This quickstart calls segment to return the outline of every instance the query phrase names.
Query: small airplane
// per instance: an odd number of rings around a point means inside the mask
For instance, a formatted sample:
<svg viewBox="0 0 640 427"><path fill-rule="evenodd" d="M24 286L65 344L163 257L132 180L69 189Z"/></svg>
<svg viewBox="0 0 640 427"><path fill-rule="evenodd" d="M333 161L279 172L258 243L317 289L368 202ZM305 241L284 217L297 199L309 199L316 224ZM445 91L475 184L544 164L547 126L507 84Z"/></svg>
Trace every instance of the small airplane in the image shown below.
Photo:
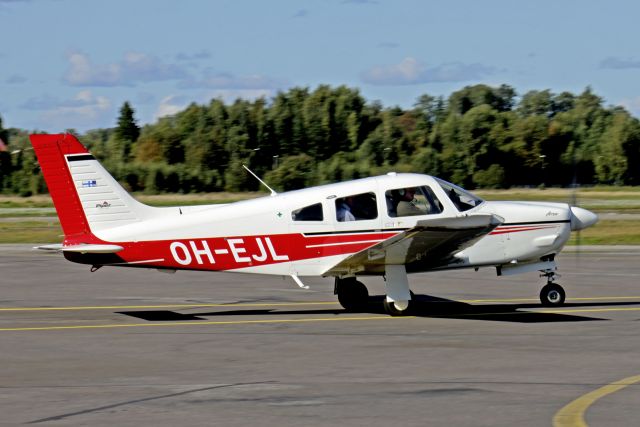
<svg viewBox="0 0 640 427"><path fill-rule="evenodd" d="M365 310L369 295L366 286L356 279L360 276L384 276L386 292L384 311L393 316L408 314L413 303L407 273L468 268L495 267L498 276L539 271L547 282L540 292L541 304L557 307L565 302L565 291L556 282L556 257L573 232L596 224L598 217L588 210L559 203L505 202L486 201L455 185L428 175L396 173L286 192L232 203L201 206L151 207L137 201L118 183L74 136L69 134L33 134L30 138L64 232L64 241L60 244L41 246L37 249L61 251L68 260L92 266L91 272L105 266L154 268L163 271L189 270L220 271L290 276L301 287L305 288L300 276L335 277L334 292L342 306L349 311Z"/></svg>

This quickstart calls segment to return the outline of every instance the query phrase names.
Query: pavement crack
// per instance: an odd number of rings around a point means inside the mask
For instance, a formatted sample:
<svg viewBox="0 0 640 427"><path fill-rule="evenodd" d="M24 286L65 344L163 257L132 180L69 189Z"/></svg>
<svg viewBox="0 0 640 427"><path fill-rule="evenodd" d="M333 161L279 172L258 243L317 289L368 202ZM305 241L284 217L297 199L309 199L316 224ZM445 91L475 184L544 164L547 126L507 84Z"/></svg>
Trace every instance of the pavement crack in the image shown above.
<svg viewBox="0 0 640 427"><path fill-rule="evenodd" d="M35 420L29 422L26 424L34 424L65 419L72 417L115 408L128 405L162 399L176 397L198 392L216 389L227 388L248 385L268 384L272 382L252 382L248 383L241 383L227 384L194 389L176 393L173 393L126 401L83 410Z"/></svg>

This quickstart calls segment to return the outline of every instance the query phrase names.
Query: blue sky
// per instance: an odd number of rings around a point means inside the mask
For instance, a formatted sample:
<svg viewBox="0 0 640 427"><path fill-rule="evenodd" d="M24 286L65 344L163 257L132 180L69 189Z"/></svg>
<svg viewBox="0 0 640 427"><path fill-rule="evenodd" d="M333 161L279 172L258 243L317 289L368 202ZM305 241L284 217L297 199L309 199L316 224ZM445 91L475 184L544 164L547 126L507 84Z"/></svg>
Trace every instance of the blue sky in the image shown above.
<svg viewBox="0 0 640 427"><path fill-rule="evenodd" d="M486 0L306 0L236 1L197 0L0 0L0 114L6 126L57 132L69 128L85 131L93 128L114 126L123 101L130 101L141 124L154 122L158 117L176 112L192 102L205 103L218 96L229 102L236 98L270 97L293 86L346 85L359 88L367 100L379 100L386 106L411 107L420 94L445 95L472 83L511 84L520 95L531 89L580 92L588 85L609 104L621 105L640 117L640 2L613 0L606 1L540 0L534 2Z"/></svg>

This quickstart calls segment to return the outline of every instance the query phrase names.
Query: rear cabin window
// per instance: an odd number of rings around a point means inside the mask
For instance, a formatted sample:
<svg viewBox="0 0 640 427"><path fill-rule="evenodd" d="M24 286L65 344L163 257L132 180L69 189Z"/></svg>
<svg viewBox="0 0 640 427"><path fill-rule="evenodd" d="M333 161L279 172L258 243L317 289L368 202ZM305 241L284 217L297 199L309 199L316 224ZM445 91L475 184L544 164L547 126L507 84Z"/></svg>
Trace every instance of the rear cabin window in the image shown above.
<svg viewBox="0 0 640 427"><path fill-rule="evenodd" d="M291 214L293 221L323 221L323 211L321 203L317 203L312 205L308 206L295 210Z"/></svg>
<svg viewBox="0 0 640 427"><path fill-rule="evenodd" d="M418 187L409 187L390 190L385 193L387 205L388 213L390 217L399 217L421 215L430 215L442 213L442 205L429 186L420 186Z"/></svg>
<svg viewBox="0 0 640 427"><path fill-rule="evenodd" d="M352 195L336 199L335 203L336 209L336 219L340 222L377 219L378 215L376 197L373 192L359 194Z"/></svg>

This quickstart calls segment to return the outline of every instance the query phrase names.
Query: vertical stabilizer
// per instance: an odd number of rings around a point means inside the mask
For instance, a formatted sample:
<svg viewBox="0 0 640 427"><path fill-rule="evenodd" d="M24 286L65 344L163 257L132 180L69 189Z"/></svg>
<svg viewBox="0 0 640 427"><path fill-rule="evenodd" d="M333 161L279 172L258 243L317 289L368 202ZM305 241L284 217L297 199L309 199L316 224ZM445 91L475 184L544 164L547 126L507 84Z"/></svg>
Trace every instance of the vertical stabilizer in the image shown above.
<svg viewBox="0 0 640 427"><path fill-rule="evenodd" d="M131 197L74 136L69 134L47 135L37 134L30 137L66 237L94 233L105 229L140 221L151 215L154 208L141 204Z"/></svg>
<svg viewBox="0 0 640 427"><path fill-rule="evenodd" d="M65 159L65 155L89 155L88 151L74 138L69 135L49 135L39 134L30 136L31 142L37 157L60 221L65 236L69 237L90 234L90 229L79 198L76 191L72 191L74 184Z"/></svg>

